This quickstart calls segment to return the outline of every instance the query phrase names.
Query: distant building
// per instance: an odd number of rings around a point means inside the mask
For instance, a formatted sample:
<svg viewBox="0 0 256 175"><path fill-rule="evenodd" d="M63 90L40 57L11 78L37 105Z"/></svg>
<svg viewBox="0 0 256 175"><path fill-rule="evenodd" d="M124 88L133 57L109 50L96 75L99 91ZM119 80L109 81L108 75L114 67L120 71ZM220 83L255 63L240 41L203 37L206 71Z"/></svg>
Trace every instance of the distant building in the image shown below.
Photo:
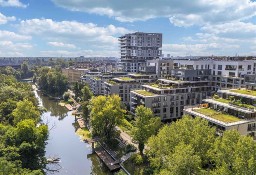
<svg viewBox="0 0 256 175"><path fill-rule="evenodd" d="M81 76L85 74L90 70L86 69L80 69L68 68L64 68L66 69L62 69L63 76L64 75L69 79L67 80L71 83L81 81Z"/></svg>
<svg viewBox="0 0 256 175"><path fill-rule="evenodd" d="M124 67L124 71L129 72L138 72L139 70L139 64L144 63L148 60L159 59L162 54L162 49L161 51L162 43L162 34L160 33L149 33L135 32L137 33L132 33L124 35L119 38L121 50L121 62L123 63Z"/></svg>

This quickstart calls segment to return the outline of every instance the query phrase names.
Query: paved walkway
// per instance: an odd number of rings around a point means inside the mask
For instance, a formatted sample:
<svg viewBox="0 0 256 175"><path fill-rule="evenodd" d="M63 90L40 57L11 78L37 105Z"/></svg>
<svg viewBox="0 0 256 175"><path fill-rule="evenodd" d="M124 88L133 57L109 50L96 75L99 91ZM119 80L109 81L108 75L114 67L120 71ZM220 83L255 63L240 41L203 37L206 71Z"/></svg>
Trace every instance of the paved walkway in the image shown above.
<svg viewBox="0 0 256 175"><path fill-rule="evenodd" d="M132 141L132 137L125 132L120 129L120 128L116 126L116 128L119 132L120 130L120 136L123 140L124 141L127 143L132 145L136 147L138 151L138 144L137 144L133 142Z"/></svg>

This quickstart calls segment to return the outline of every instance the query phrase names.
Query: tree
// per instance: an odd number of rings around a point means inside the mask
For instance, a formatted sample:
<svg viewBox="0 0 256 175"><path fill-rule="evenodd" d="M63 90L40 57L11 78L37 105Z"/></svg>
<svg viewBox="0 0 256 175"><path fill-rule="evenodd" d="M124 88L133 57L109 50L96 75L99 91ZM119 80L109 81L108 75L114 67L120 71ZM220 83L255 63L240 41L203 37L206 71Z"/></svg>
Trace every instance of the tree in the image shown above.
<svg viewBox="0 0 256 175"><path fill-rule="evenodd" d="M39 121L40 117L40 113L36 107L34 106L32 102L26 99L23 101L21 101L17 103L17 107L13 110L12 114L14 118L14 124L16 124L21 121L27 119L32 119L37 122Z"/></svg>
<svg viewBox="0 0 256 175"><path fill-rule="evenodd" d="M166 157L166 162L160 172L160 174L166 174L185 175L190 175L199 174L201 170L201 160L200 158L195 152L191 145L185 145L183 142L175 147L172 155Z"/></svg>
<svg viewBox="0 0 256 175"><path fill-rule="evenodd" d="M115 127L121 122L125 112L126 111L121 108L121 101L120 97L116 95L111 95L113 96L103 96L93 97L90 101L90 106L89 104L90 110L90 123L92 127L92 132L93 136L99 136L100 138L104 140L109 141L114 137L116 132Z"/></svg>
<svg viewBox="0 0 256 175"><path fill-rule="evenodd" d="M256 147L255 143L251 137L245 136L241 136L237 131L231 130L224 132L224 133L222 137L217 138L215 143L213 149L210 150L210 154L212 158L216 165L216 170L213 171L213 174L217 172L222 172L224 169L226 172L226 174L236 174L240 175L247 174L254 174L256 171Z"/></svg>
<svg viewBox="0 0 256 175"><path fill-rule="evenodd" d="M163 167L167 166L168 162L166 160L167 157L172 156L175 152L175 147L183 143L187 145L191 145L194 151L195 155L199 156L203 165L209 164L209 157L208 152L215 140L215 128L208 127L208 121L198 118L193 119L193 118L188 116L184 116L183 118L170 125L166 125L161 129L160 129L159 133L155 136L150 137L148 143L149 151L148 149L148 154L151 166L157 170L159 170Z"/></svg>
<svg viewBox="0 0 256 175"><path fill-rule="evenodd" d="M140 106L136 108L135 116L136 115L133 129L132 130L133 139L138 142L139 150L142 156L143 154L143 152L145 144L150 136L154 135L161 125L161 121L159 117L154 117L152 112L150 108L147 108L143 106Z"/></svg>
<svg viewBox="0 0 256 175"><path fill-rule="evenodd" d="M82 90L82 100L85 101L89 101L92 97L93 95L91 91L88 86L84 86Z"/></svg>

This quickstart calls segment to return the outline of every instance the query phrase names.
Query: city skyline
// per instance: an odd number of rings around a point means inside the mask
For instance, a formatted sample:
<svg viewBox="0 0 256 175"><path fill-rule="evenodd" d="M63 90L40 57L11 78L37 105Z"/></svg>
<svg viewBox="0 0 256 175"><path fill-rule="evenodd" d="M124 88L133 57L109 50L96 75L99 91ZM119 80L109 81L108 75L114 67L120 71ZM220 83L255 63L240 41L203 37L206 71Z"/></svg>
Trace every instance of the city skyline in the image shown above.
<svg viewBox="0 0 256 175"><path fill-rule="evenodd" d="M118 37L128 33L139 31L142 32L152 32L163 33L163 54L169 54L172 56L189 56L228 55L232 56L237 55L256 55L256 2L248 0L199 0L191 2L174 0L170 1L161 0L157 1L152 0L132 2L134 1L124 0L121 4L119 0L109 1L97 0L99 1L79 0L70 1L66 0L47 0L39 2L34 0L0 0L0 56L70 56L74 57L79 56L110 56L120 57L120 50L118 44Z"/></svg>

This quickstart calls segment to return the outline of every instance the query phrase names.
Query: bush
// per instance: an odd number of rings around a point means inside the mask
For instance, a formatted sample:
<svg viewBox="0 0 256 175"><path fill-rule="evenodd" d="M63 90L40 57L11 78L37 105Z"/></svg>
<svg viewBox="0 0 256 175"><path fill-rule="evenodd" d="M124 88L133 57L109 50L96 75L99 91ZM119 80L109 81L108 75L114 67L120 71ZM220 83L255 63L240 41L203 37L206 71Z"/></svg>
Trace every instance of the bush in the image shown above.
<svg viewBox="0 0 256 175"><path fill-rule="evenodd" d="M74 103L73 100L69 99L68 98L68 103L72 105Z"/></svg>
<svg viewBox="0 0 256 175"><path fill-rule="evenodd" d="M69 92L65 92L63 95L63 100L67 102L69 98L70 94Z"/></svg>
<svg viewBox="0 0 256 175"><path fill-rule="evenodd" d="M142 165L144 161L143 157L139 154L133 154L131 157L132 162L136 164L137 165Z"/></svg>

